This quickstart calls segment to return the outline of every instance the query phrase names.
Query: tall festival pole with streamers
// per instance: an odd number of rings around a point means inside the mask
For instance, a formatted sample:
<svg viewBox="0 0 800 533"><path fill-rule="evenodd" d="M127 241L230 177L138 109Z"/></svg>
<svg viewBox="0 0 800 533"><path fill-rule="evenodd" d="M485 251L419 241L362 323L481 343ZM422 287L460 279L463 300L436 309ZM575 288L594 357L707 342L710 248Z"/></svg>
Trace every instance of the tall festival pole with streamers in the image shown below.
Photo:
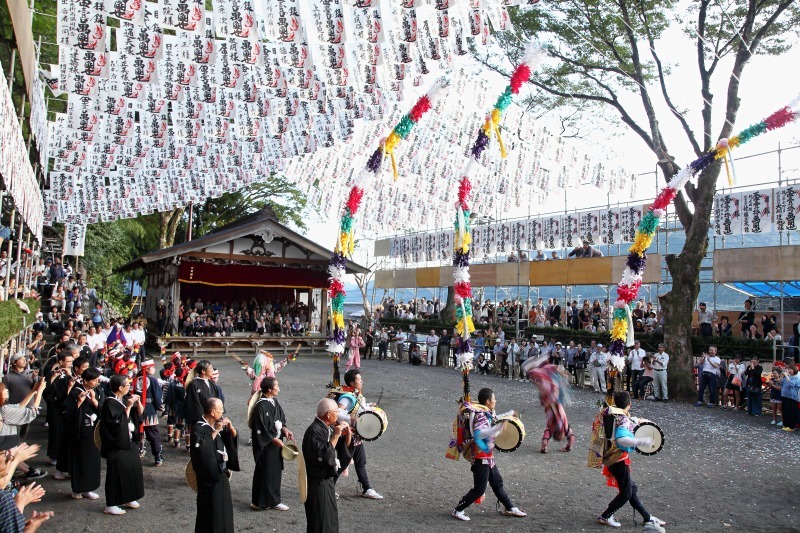
<svg viewBox="0 0 800 533"><path fill-rule="evenodd" d="M367 180L379 173L385 155L389 155L395 179L397 179L397 168L394 157L394 152L400 141L406 139L419 120L434 106L441 96L447 82L441 77L427 93L416 102L408 114L404 115L389 135L370 156L363 170L350 190L339 225L339 235L329 265L329 275L330 279L328 294L330 299L332 332L328 340L328 351L332 354L334 368L333 379L333 386L340 387L340 377L339 360L345 348L344 302L346 295L344 285L347 258L352 256L355 246L354 230L355 218L359 210L364 194L364 186Z"/></svg>
<svg viewBox="0 0 800 533"><path fill-rule="evenodd" d="M624 348L634 344L634 334L631 307L637 298L646 264L647 250L667 209L687 181L717 160L724 159L729 182L733 183L733 159L730 152L735 148L766 132L778 129L800 118L800 96L793 102L772 114L762 121L748 127L734 137L720 140L715 148L700 157L676 174L661 191L638 226L634 242L630 248L621 280L617 287L617 299L614 305L610 351L612 358L624 357Z"/></svg>
<svg viewBox="0 0 800 533"><path fill-rule="evenodd" d="M514 95L518 94L523 84L529 80L533 71L541 61L543 52L540 47L531 45L526 51L522 60L511 76L509 84L496 102L479 131L471 151L471 156L460 178L456 208L455 233L453 262L454 270L454 286L456 310L456 330L461 338L454 349L458 369L462 372L463 390L463 402L470 402L469 375L473 362L473 352L469 340L474 328L472 310L472 292L469 269L470 261L470 247L472 240L470 219L472 214L470 208L472 189L472 184L469 177L472 164L479 161L484 151L489 145L492 136L497 138L502 157L506 158L506 153L499 129L503 113L511 105Z"/></svg>

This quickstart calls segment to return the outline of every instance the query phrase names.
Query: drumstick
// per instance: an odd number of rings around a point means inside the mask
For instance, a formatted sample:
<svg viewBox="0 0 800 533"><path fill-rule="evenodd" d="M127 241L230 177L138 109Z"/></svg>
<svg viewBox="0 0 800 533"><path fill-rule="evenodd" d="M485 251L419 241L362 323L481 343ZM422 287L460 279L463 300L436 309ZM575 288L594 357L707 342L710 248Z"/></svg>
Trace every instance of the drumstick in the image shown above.
<svg viewBox="0 0 800 533"><path fill-rule="evenodd" d="M383 385L379 394L378 400L377 400L375 405L379 407L379 404L382 398L383 392L384 392L384 388Z"/></svg>

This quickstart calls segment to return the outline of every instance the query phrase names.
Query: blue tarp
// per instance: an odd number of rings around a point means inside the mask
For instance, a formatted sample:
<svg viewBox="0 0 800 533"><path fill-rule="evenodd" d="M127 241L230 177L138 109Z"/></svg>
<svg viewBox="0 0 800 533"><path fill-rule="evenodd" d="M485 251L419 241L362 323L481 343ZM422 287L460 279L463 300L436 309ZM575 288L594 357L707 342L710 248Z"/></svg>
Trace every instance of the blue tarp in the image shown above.
<svg viewBox="0 0 800 533"><path fill-rule="evenodd" d="M781 295L781 282L738 282L730 284L744 292L760 297L774 297L779 298ZM783 295L786 297L800 297L800 281L795 281L791 282L783 282Z"/></svg>

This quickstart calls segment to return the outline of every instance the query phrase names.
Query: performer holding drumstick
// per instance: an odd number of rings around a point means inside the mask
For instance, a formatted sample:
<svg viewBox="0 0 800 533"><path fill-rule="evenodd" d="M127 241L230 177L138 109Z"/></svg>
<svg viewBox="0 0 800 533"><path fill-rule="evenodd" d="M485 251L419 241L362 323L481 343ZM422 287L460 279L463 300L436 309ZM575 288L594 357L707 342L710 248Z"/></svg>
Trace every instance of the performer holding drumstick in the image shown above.
<svg viewBox="0 0 800 533"><path fill-rule="evenodd" d="M349 465L351 458L355 468L357 477L362 489L362 497L369 499L382 500L383 496L373 489L369 482L366 466L367 458L362 440L354 430L352 438L347 440L346 447L339 455L341 465L338 470L337 477L345 472ZM361 372L358 368L352 368L345 373L345 386L341 390L356 394L358 405L352 410L356 415L358 410L366 408L367 404L365 399L362 395L363 383ZM355 417L348 414L348 406L344 403L339 403L339 421L348 421L353 429L355 426Z"/></svg>
<svg viewBox="0 0 800 533"><path fill-rule="evenodd" d="M463 521L469 521L470 517L464 512L468 507L483 497L488 484L500 502L505 508L501 513L507 516L525 517L526 513L514 506L504 488L502 477L493 457L494 439L505 427L505 421L492 426L492 419L496 417L494 411L496 400L494 391L489 388L482 388L478 394L478 403L486 409L477 409L472 417L471 430L474 440L473 446L477 448L472 458L473 488L463 496L451 513L453 517Z"/></svg>
<svg viewBox="0 0 800 533"><path fill-rule="evenodd" d="M631 506L643 516L645 526L660 532L665 531L663 527L666 523L662 520L650 514L644 507L637 494L637 487L631 476L629 452L633 451L638 445L648 445L652 442L650 438L634 438L634 430L636 423L630 416L630 394L625 391L615 392L613 397L614 407L608 407L608 416L604 416L604 426L605 435L602 460L603 466L603 473L608 479L608 485L619 488L619 494L611 501L606 509L597 519L597 523L614 527L621 527L620 522L615 519L614 513L630 502Z"/></svg>

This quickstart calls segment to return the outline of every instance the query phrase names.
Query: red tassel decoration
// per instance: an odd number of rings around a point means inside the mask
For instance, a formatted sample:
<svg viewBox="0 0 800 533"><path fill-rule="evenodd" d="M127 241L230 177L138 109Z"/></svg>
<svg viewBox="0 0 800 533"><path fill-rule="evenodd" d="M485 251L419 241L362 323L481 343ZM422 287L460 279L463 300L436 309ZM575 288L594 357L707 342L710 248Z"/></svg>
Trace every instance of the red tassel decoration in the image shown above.
<svg viewBox="0 0 800 533"><path fill-rule="evenodd" d="M335 279L331 279L330 285L328 291L329 296L333 297L337 294L344 292L344 284L339 280Z"/></svg>
<svg viewBox="0 0 800 533"><path fill-rule="evenodd" d="M409 114L410 118L415 122L418 122L425 113L431 109L431 103L427 96L422 96L412 108Z"/></svg>
<svg viewBox="0 0 800 533"><path fill-rule="evenodd" d="M639 289L641 285L641 281L636 281L635 283L629 286L625 285L618 285L617 292L618 298L624 300L627 304L635 300L638 294Z"/></svg>
<svg viewBox="0 0 800 533"><path fill-rule="evenodd" d="M464 176L461 180L459 185L458 194L458 202L460 206L463 210L469 209L468 203L471 198L471 193L472 187L471 182L468 177Z"/></svg>
<svg viewBox="0 0 800 533"><path fill-rule="evenodd" d="M471 297L472 293L471 288L471 283L456 283L454 287L456 294L462 298L466 298Z"/></svg>
<svg viewBox="0 0 800 533"><path fill-rule="evenodd" d="M354 186L351 190L349 195L348 200L346 205L350 210L351 215L355 215L360 205L364 193L363 189Z"/></svg>
<svg viewBox="0 0 800 533"><path fill-rule="evenodd" d="M510 80L510 84L511 88L513 94L517 94L524 83L529 80L531 75L531 71L530 67L524 64L520 64L513 74Z"/></svg>
<svg viewBox="0 0 800 533"><path fill-rule="evenodd" d="M784 108L775 112L764 120L768 131L778 129L793 121L797 117L790 107L784 107Z"/></svg>
<svg viewBox="0 0 800 533"><path fill-rule="evenodd" d="M670 188L664 188L662 191L654 201L650 209L667 209L677 195L678 191L674 189Z"/></svg>

